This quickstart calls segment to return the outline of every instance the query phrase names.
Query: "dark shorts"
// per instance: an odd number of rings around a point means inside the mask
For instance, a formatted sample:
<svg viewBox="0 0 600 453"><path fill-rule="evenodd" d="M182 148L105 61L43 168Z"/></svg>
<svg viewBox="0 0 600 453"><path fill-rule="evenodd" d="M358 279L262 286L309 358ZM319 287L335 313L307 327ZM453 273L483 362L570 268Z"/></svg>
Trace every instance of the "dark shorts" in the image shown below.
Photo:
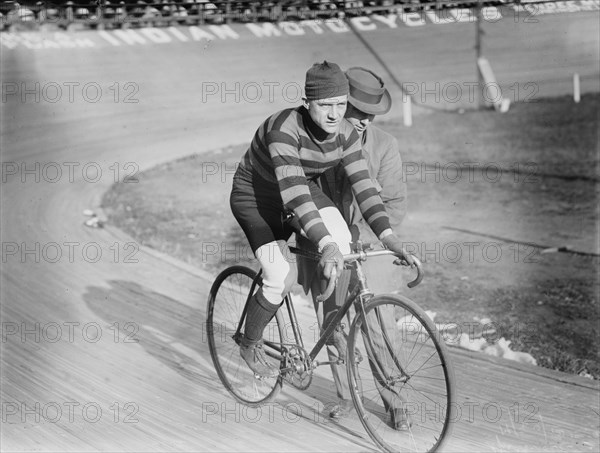
<svg viewBox="0 0 600 453"><path fill-rule="evenodd" d="M268 182L259 176L255 174L251 178L239 176L239 169L233 179L233 185L230 197L230 204L232 212L245 234L254 253L262 245L279 240L288 240L292 233L296 231L293 225L286 221L288 211L284 208L278 185ZM308 184L313 201L319 210L327 207L335 207L334 203L327 197L315 182L309 180Z"/></svg>

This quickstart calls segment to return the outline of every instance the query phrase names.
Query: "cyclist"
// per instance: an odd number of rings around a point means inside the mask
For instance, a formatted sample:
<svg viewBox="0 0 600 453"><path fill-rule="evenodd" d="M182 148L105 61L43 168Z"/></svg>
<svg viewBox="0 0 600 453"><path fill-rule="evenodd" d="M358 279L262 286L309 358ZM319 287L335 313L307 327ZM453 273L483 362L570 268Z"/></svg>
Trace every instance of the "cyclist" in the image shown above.
<svg viewBox="0 0 600 453"><path fill-rule="evenodd" d="M345 71L349 82L348 106L345 116L354 126L360 137L364 157L367 162L370 174L378 190L390 219L391 227L397 231L406 213L406 185L402 177L402 164L398 142L395 137L371 124L376 116L390 111L392 104L391 97L382 80L377 74L365 68L353 67ZM333 200L353 232L354 239L360 238L364 242L378 242L366 224L357 207L343 170L339 166L325 172L318 180L325 194ZM338 325L326 344L337 348L337 356L331 349L327 348L331 363L332 372L339 400L330 413L330 417L337 419L345 416L353 407L345 375L345 365L334 364L336 357L346 357L346 336L342 325ZM310 287L322 332L328 327L344 300L339 300L336 293L322 303L322 315L319 310L315 295L319 294L322 283L314 275L314 263L307 259L298 257L299 281L307 291ZM391 292L400 287L399 274L389 262L379 260L371 265L364 266L363 270L371 286L379 292ZM399 406L397 399L380 387L382 398L388 406L388 410L393 413L394 428L406 430L408 421L402 412L391 409ZM371 330L374 347L384 346L377 333L381 331L381 326L376 326ZM300 237L297 244L303 248L310 248L310 244ZM345 297L345 288L338 284L341 297ZM389 319L393 319L393 313L389 313ZM389 330L388 336L393 335Z"/></svg>
<svg viewBox="0 0 600 453"><path fill-rule="evenodd" d="M403 256L401 241L393 232L382 202L369 176L367 165L362 155L360 139L354 127L344 117L347 106L349 86L346 77L337 64L325 61L308 68L305 80L305 97L301 106L280 111L266 119L259 127L234 176L230 202L232 212L243 230L257 259L263 270L263 285L249 301L240 354L253 372L264 377L275 377L279 372L267 362L262 346L262 336L264 329L276 312L297 278L297 270L287 246L287 241L294 230L285 220L290 213L294 215L303 233L323 256L320 263L325 277L330 278L343 273L343 254L350 252L351 235L340 212L314 181L323 172L340 164L348 179L360 211L375 234L386 247Z"/></svg>

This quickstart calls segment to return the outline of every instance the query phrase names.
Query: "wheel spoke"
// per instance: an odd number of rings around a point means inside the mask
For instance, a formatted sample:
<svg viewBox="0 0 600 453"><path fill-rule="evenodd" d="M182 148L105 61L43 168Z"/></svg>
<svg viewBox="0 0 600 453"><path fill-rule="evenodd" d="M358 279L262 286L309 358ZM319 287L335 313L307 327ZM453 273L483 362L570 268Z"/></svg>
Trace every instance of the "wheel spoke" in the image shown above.
<svg viewBox="0 0 600 453"><path fill-rule="evenodd" d="M263 404L276 396L281 387L281 378L257 378L240 356L239 344L236 338L237 329L256 274L253 270L242 266L232 266L221 273L217 278L211 289L208 305L208 317L207 321L209 346L215 368L224 386L236 400L251 406ZM279 321L279 315L265 328L265 340L277 345L281 345L282 327ZM279 367L281 357L275 356L270 359L274 366Z"/></svg>
<svg viewBox="0 0 600 453"><path fill-rule="evenodd" d="M365 317L359 316L352 326L347 347L353 361L355 349L367 344L365 350L369 359L348 369L351 391L361 422L373 440L385 451L433 451L439 447L448 434L450 426L447 411L453 399L453 375L444 344L439 343L435 326L423 311L416 304L401 296L376 296L365 306ZM393 428L393 417L409 418L410 428L404 431L398 431ZM391 319L400 321L392 323L386 322Z"/></svg>

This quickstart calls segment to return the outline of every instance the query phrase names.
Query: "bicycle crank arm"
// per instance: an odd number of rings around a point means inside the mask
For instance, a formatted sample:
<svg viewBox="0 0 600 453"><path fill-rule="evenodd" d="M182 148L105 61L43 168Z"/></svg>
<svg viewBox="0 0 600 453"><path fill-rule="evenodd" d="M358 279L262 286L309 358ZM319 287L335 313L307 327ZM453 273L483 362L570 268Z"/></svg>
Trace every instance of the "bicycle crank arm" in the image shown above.
<svg viewBox="0 0 600 453"><path fill-rule="evenodd" d="M337 359L339 360L329 361L317 361L313 362L314 366L314 368L318 367L318 366L335 364L336 365L341 365L345 364L345 361L342 359Z"/></svg>
<svg viewBox="0 0 600 453"><path fill-rule="evenodd" d="M336 365L343 365L347 362L343 359L339 358L337 360L329 361L314 361L313 364L313 368L323 365L335 364ZM357 364L362 362L362 357L355 359L355 363Z"/></svg>

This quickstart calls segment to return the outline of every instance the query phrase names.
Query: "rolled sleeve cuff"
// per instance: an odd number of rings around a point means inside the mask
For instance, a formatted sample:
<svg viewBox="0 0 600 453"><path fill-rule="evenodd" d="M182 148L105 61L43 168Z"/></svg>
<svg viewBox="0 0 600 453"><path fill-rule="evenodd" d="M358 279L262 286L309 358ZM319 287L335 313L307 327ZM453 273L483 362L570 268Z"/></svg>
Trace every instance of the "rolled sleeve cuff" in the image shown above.
<svg viewBox="0 0 600 453"><path fill-rule="evenodd" d="M320 254L327 243L329 243L333 242L333 239L331 235L326 235L320 240L319 241L317 245L318 251Z"/></svg>
<svg viewBox="0 0 600 453"><path fill-rule="evenodd" d="M381 240L386 237L392 234L393 234L393 230L390 228L386 228L379 236L379 240Z"/></svg>

